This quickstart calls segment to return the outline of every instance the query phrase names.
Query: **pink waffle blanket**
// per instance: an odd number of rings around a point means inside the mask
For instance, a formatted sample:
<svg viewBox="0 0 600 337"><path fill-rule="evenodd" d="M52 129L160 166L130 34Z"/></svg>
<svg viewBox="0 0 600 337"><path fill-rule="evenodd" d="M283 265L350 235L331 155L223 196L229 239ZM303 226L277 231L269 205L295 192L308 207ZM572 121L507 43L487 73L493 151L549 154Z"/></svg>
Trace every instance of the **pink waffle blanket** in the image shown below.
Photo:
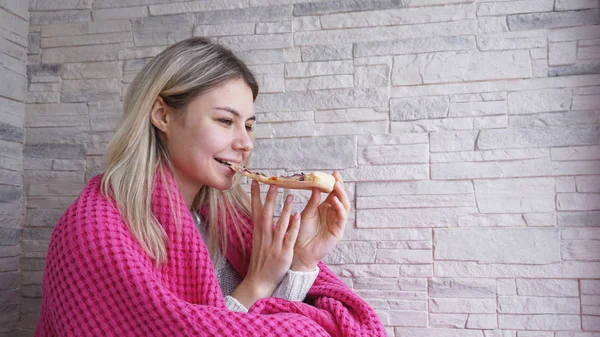
<svg viewBox="0 0 600 337"><path fill-rule="evenodd" d="M386 336L386 332L375 312L323 264L319 264L320 272L304 302L293 302L277 298L260 299L245 313L231 312L226 307L208 251L175 184L173 177L168 173L167 182L174 192L174 202L180 205L182 225L176 225L173 220L167 193L159 178L154 185L152 211L168 235L167 250L168 262L157 268L151 259L128 230L113 202L104 198L100 192L101 175L92 178L76 201L68 208L57 224L50 242L43 281L42 308L35 336L308 336ZM248 261L242 259L241 246L231 230L226 256L232 265L244 277ZM249 218L242 227L247 251L251 249L252 224Z"/></svg>

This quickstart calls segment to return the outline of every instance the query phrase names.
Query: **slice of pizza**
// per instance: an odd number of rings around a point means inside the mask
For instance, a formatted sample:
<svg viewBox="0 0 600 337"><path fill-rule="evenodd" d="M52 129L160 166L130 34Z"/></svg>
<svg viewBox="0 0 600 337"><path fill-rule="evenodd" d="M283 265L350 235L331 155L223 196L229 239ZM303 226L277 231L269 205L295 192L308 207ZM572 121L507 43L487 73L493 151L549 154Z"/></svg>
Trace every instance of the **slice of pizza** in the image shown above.
<svg viewBox="0 0 600 337"><path fill-rule="evenodd" d="M329 193L333 191L336 180L334 176L327 173L321 172L300 173L287 176L268 176L262 173L251 171L242 165L217 159L220 162L228 166L233 170L249 178L265 184L274 185L288 189L296 189L311 190L315 188L319 189L322 192Z"/></svg>

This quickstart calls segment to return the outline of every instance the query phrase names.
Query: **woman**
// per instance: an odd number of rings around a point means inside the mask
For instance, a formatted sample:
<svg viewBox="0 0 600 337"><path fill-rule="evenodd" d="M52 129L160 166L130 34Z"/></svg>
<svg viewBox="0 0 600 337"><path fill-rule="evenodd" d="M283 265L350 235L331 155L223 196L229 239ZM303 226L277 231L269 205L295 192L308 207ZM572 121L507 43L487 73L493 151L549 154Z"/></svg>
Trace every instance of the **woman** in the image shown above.
<svg viewBox="0 0 600 337"><path fill-rule="evenodd" d="M252 182L250 199L240 185L240 176L216 159L247 163L253 147L254 103L259 87L249 69L228 50L201 38L191 38L171 46L149 62L131 83L124 104L124 117L109 146L107 165L103 174L91 179L80 196L59 220L51 239L44 275L42 309L35 336L270 336L385 336L385 331L373 310L320 262L342 237L350 205L339 174L334 172L337 182L334 190L322 204L316 189L301 214L291 215L293 196L288 196L277 225L272 222L277 188L271 187L262 206L258 183Z"/></svg>

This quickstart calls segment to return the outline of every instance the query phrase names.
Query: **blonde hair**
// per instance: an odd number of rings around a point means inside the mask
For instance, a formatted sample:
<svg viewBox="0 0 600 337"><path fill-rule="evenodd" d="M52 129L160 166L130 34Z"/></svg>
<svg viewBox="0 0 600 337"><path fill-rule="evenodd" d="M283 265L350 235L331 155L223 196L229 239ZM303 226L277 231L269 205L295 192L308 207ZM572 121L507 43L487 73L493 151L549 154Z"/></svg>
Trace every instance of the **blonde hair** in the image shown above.
<svg viewBox="0 0 600 337"><path fill-rule="evenodd" d="M197 37L184 40L172 45L148 62L131 83L126 94L122 120L108 146L106 165L101 183L101 190L104 196L115 200L119 210L129 229L147 253L159 264L167 262L166 233L152 213L151 204L154 181L157 177L165 178L160 172L166 168L173 172L168 153L160 140L159 133L150 120L151 108L159 95L168 106L181 113L185 113L185 108L189 102L206 91L227 80L234 79L243 79L252 90L254 100L258 93L258 84L248 67L229 50L204 38ZM227 243L227 218L232 218L239 240L243 240L239 226L242 215L250 216L250 201L248 195L240 185L241 178L237 174L231 189L223 191L204 185L193 200L192 210L206 206L210 240L209 249L212 255L220 248L226 251ZM178 217L180 210L172 203L171 208L175 223L180 224ZM167 189L169 196L178 191L168 191L168 184L163 184Z"/></svg>

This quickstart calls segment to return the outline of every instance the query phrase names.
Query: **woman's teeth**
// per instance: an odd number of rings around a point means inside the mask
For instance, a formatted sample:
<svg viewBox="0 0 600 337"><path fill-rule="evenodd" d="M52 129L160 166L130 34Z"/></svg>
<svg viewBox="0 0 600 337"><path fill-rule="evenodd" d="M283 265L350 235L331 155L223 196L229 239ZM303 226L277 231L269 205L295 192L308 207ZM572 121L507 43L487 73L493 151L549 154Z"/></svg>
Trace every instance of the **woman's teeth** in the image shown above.
<svg viewBox="0 0 600 337"><path fill-rule="evenodd" d="M215 159L216 161L225 166L229 167L232 166L228 163L224 161L219 159Z"/></svg>

